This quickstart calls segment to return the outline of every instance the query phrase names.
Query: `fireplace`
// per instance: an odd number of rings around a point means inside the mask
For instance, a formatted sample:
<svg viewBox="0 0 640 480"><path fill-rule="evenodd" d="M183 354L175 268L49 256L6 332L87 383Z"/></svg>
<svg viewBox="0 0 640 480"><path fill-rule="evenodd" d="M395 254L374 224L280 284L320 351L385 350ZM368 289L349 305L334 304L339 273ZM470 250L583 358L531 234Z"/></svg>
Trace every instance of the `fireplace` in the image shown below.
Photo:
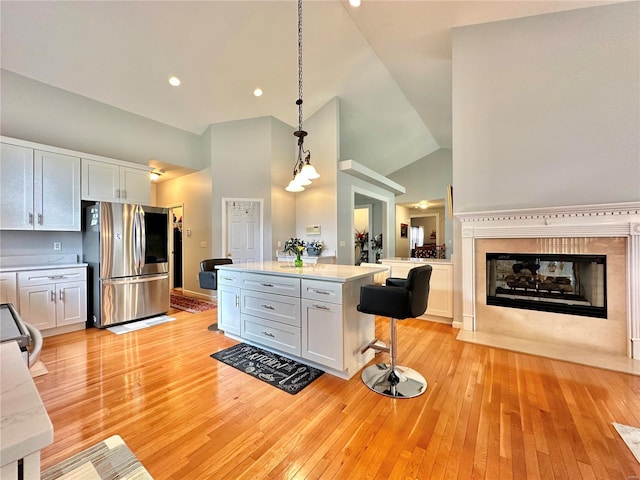
<svg viewBox="0 0 640 480"><path fill-rule="evenodd" d="M607 318L606 291L606 255L497 253L486 253L486 305L491 305L601 318Z"/></svg>
<svg viewBox="0 0 640 480"><path fill-rule="evenodd" d="M461 231L461 255L459 264L462 285L461 316L457 314L452 325L465 332L476 332L483 335L495 335L548 345L567 347L592 356L600 353L640 360L640 201L627 203L535 208L486 212L457 213ZM576 258L585 264L579 267L580 296L584 297L582 305L571 305L561 296L577 294L576 275L560 275L560 262L565 272ZM531 279L520 280L513 267L521 274L531 271ZM517 286L517 281L527 282L527 288ZM545 311L540 310L541 303L557 305L545 305ZM503 251L504 258L492 255ZM565 311L553 311L554 308L569 309ZM514 290L509 297L505 289ZM495 305L507 301L512 305ZM593 288L589 281L600 285Z"/></svg>

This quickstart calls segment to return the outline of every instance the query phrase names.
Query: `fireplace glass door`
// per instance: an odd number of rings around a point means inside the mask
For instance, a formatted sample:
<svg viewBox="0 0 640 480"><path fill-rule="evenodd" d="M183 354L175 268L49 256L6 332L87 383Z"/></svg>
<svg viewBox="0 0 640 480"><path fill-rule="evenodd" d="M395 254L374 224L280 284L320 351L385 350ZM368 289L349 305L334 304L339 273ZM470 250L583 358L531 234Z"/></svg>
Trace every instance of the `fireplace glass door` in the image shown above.
<svg viewBox="0 0 640 480"><path fill-rule="evenodd" d="M486 253L487 270L487 305L492 305L603 318L607 318L606 297L606 255L530 254L502 253Z"/></svg>

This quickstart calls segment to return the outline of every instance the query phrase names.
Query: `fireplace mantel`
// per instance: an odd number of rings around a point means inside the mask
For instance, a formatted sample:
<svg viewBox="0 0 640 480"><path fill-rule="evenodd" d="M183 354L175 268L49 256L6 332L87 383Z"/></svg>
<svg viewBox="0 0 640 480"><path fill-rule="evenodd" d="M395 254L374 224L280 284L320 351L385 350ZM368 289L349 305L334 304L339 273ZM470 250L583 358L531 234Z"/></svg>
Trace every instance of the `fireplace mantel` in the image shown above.
<svg viewBox="0 0 640 480"><path fill-rule="evenodd" d="M627 290L626 294L627 306L628 356L634 359L640 359L640 202L537 208L459 213L455 215L461 221L462 243L462 271L463 321L461 327L466 331L476 331L476 271L475 244L477 239L492 239L529 238L559 240L550 247L561 253L572 247L569 241L565 243L563 239L594 237L625 237L627 241Z"/></svg>

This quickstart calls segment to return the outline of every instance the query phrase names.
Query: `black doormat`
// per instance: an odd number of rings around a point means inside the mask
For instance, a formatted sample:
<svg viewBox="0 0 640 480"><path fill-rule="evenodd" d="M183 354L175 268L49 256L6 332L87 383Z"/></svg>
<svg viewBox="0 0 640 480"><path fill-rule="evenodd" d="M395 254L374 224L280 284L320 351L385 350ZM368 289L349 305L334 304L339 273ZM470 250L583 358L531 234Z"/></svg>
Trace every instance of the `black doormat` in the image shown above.
<svg viewBox="0 0 640 480"><path fill-rule="evenodd" d="M291 394L296 394L325 372L320 370L300 363L280 355L243 343L234 346L210 355L212 357L284 391Z"/></svg>

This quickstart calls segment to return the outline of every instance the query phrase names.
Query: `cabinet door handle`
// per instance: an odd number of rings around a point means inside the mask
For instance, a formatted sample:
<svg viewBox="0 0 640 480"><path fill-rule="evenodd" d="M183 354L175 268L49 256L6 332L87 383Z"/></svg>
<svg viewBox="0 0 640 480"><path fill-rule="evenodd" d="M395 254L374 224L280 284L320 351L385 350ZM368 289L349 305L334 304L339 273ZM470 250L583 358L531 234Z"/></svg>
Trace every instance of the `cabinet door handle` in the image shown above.
<svg viewBox="0 0 640 480"><path fill-rule="evenodd" d="M53 280L56 279L61 279L65 278L65 275L55 275L51 276L46 277Z"/></svg>
<svg viewBox="0 0 640 480"><path fill-rule="evenodd" d="M272 305L266 304L261 304L260 306L266 309L272 310L276 310L275 309Z"/></svg>
<svg viewBox="0 0 640 480"><path fill-rule="evenodd" d="M314 304L313 307L319 309L326 310L330 310L330 308L324 305Z"/></svg>
<svg viewBox="0 0 640 480"><path fill-rule="evenodd" d="M34 216L33 213L29 213L28 216L28 223L29 225L33 225L34 220Z"/></svg>
<svg viewBox="0 0 640 480"><path fill-rule="evenodd" d="M54 302L56 301L56 294L54 290L51 290L50 293L50 300Z"/></svg>
<svg viewBox="0 0 640 480"><path fill-rule="evenodd" d="M268 287L272 287L275 285L268 283L261 283L262 286Z"/></svg>
<svg viewBox="0 0 640 480"><path fill-rule="evenodd" d="M62 302L64 299L64 292L61 288L61 290L59 290L59 298Z"/></svg>
<svg viewBox="0 0 640 480"><path fill-rule="evenodd" d="M120 198L120 189L116 189L116 197Z"/></svg>
<svg viewBox="0 0 640 480"><path fill-rule="evenodd" d="M261 333L266 336L273 338L275 338L275 336L271 333L266 331L262 331Z"/></svg>
<svg viewBox="0 0 640 480"><path fill-rule="evenodd" d="M326 295L330 295L331 293L327 291L324 290L312 289L312 292L319 294Z"/></svg>
<svg viewBox="0 0 640 480"><path fill-rule="evenodd" d="M39 225L43 225L43 216L40 212L40 214L38 214L38 223Z"/></svg>
<svg viewBox="0 0 640 480"><path fill-rule="evenodd" d="M235 297L235 305L236 307L240 307L240 298L237 294Z"/></svg>

